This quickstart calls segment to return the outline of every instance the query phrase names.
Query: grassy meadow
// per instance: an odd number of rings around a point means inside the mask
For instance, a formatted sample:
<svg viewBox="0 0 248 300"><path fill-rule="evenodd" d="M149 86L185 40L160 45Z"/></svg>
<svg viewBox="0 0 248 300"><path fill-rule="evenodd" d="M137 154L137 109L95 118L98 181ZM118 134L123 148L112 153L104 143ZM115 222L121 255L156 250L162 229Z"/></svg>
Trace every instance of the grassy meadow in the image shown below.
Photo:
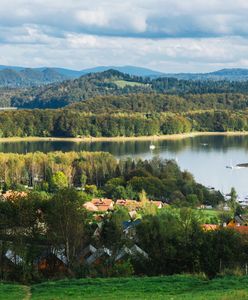
<svg viewBox="0 0 248 300"><path fill-rule="evenodd" d="M18 299L28 300L29 290L29 287L22 286L17 284L13 284L9 283L10 284L4 283L0 283L0 300L20 300Z"/></svg>
<svg viewBox="0 0 248 300"><path fill-rule="evenodd" d="M130 87L141 86L145 86L146 84L138 82L129 81L121 80L117 80L113 82L118 86L118 87L123 88L126 86L132 86Z"/></svg>
<svg viewBox="0 0 248 300"><path fill-rule="evenodd" d="M107 300L112 300L116 299L121 300L133 299L140 300L152 299L185 300L227 300L238 299L236 300L248 299L248 277L232 277L218 278L210 281L199 277L185 276L178 276L133 278L90 279L52 281L34 285L30 289L22 286L5 284L0 284L0 299L12 300L27 299L40 300L67 300L71 299L76 300L82 299Z"/></svg>

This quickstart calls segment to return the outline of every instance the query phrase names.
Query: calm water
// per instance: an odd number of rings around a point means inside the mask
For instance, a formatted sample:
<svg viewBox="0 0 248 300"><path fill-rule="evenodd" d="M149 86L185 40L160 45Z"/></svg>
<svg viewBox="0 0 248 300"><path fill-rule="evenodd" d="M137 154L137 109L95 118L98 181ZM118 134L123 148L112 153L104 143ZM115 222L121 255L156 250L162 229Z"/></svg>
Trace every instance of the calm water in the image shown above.
<svg viewBox="0 0 248 300"><path fill-rule="evenodd" d="M239 194L242 198L248 195L248 168L238 169L227 169L226 165L235 165L239 163L248 163L248 136L229 137L219 136L213 136L209 137L202 137L188 138L183 140L171 141L162 141L154 142L156 149L152 151L149 149L150 141L124 142L104 142L84 143L62 142L29 142L7 143L0 143L0 152L8 152L23 153L37 151L45 152L61 150L62 151L107 151L119 158L128 156L146 159L152 158L154 156L159 156L162 158L176 159L181 168L189 170L194 176L197 181L207 186L213 187L225 193L229 192L231 187L235 187Z"/></svg>

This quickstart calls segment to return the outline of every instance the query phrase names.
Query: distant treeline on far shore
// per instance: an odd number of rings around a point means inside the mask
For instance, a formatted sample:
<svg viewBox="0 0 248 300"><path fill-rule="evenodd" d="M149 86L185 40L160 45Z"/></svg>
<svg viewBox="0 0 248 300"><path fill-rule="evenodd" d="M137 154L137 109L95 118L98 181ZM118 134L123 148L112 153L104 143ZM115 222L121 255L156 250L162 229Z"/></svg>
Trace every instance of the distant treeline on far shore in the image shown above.
<svg viewBox="0 0 248 300"><path fill-rule="evenodd" d="M198 131L202 132L206 131L211 132L244 131L248 131L248 114L244 111L213 110L201 111L196 111L181 113L103 113L99 114L87 113L77 110L66 109L68 110L26 110L8 111L0 112L0 137L25 137L29 136L48 137L67 137L90 136L94 137L141 136L161 135L187 133Z"/></svg>

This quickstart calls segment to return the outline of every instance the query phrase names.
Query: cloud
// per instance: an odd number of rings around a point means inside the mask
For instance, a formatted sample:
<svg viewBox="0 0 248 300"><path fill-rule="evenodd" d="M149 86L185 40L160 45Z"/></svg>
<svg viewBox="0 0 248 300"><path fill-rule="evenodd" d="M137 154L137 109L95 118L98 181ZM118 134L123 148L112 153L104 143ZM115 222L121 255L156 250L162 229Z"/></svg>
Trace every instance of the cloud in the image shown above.
<svg viewBox="0 0 248 300"><path fill-rule="evenodd" d="M50 26L55 32L59 30L67 32L73 32L112 36L144 37L151 38L188 37L209 37L235 35L247 36L248 32L248 23L247 19L248 7L247 1L243 0L238 0L234 1L228 0L211 0L206 1L198 0L189 0L185 1L179 0L127 0L122 2L113 0L97 0L93 1L87 0L82 1L74 0L69 1L61 0L32 0L2 0L0 11L1 26L21 26L25 24L29 24L45 26Z"/></svg>
<svg viewBox="0 0 248 300"><path fill-rule="evenodd" d="M0 15L0 64L15 64L33 66L43 65L52 66L63 66L77 69L99 65L117 65L132 64L149 67L166 71L208 71L219 67L236 66L247 66L248 34L248 2L244 0L210 0L206 1L198 0L127 0L123 1L109 0L69 0L1 0Z"/></svg>
<svg viewBox="0 0 248 300"><path fill-rule="evenodd" d="M88 26L106 27L108 24L108 19L106 15L103 11L96 10L94 11L81 10L75 13L76 17L80 24Z"/></svg>

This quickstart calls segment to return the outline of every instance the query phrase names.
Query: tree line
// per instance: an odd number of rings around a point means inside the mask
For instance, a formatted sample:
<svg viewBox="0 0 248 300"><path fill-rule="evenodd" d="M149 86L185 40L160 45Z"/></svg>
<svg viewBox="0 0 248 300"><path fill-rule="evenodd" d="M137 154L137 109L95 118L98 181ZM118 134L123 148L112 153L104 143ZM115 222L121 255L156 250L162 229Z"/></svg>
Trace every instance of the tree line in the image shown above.
<svg viewBox="0 0 248 300"><path fill-rule="evenodd" d="M201 204L205 204L216 206L224 201L223 196L218 192L210 191L205 187L197 183L189 172L185 171L181 171L176 162L169 160L162 160L156 157L150 161L135 160L129 159L118 160L108 153L100 152L69 152L65 153L59 152L51 152L47 154L39 152L24 154L0 153L0 185L4 192L9 189L18 190L27 190L30 188L37 191L41 191L52 193L63 187L74 187L86 190L90 195L108 197L115 200L120 199L139 199L139 194L143 191L148 195L149 199L160 200L178 206L189 206L194 207Z"/></svg>
<svg viewBox="0 0 248 300"><path fill-rule="evenodd" d="M25 137L29 136L50 137L76 137L81 136L104 137L127 136L142 136L161 135L185 133L196 131L224 132L229 131L248 131L248 119L246 111L213 110L188 112L179 114L175 113L115 113L111 114L107 113L99 114L86 113L76 110L19 110L17 111L8 111L0 113L0 137Z"/></svg>
<svg viewBox="0 0 248 300"><path fill-rule="evenodd" d="M133 94L114 96L101 96L95 97L86 101L82 101L78 103L71 104L69 107L73 109L78 109L84 112L98 113L135 112L153 113L170 112L186 112L198 110L240 110L248 108L248 96L244 94L222 93L224 94L197 94L175 95L148 93L146 94Z"/></svg>

